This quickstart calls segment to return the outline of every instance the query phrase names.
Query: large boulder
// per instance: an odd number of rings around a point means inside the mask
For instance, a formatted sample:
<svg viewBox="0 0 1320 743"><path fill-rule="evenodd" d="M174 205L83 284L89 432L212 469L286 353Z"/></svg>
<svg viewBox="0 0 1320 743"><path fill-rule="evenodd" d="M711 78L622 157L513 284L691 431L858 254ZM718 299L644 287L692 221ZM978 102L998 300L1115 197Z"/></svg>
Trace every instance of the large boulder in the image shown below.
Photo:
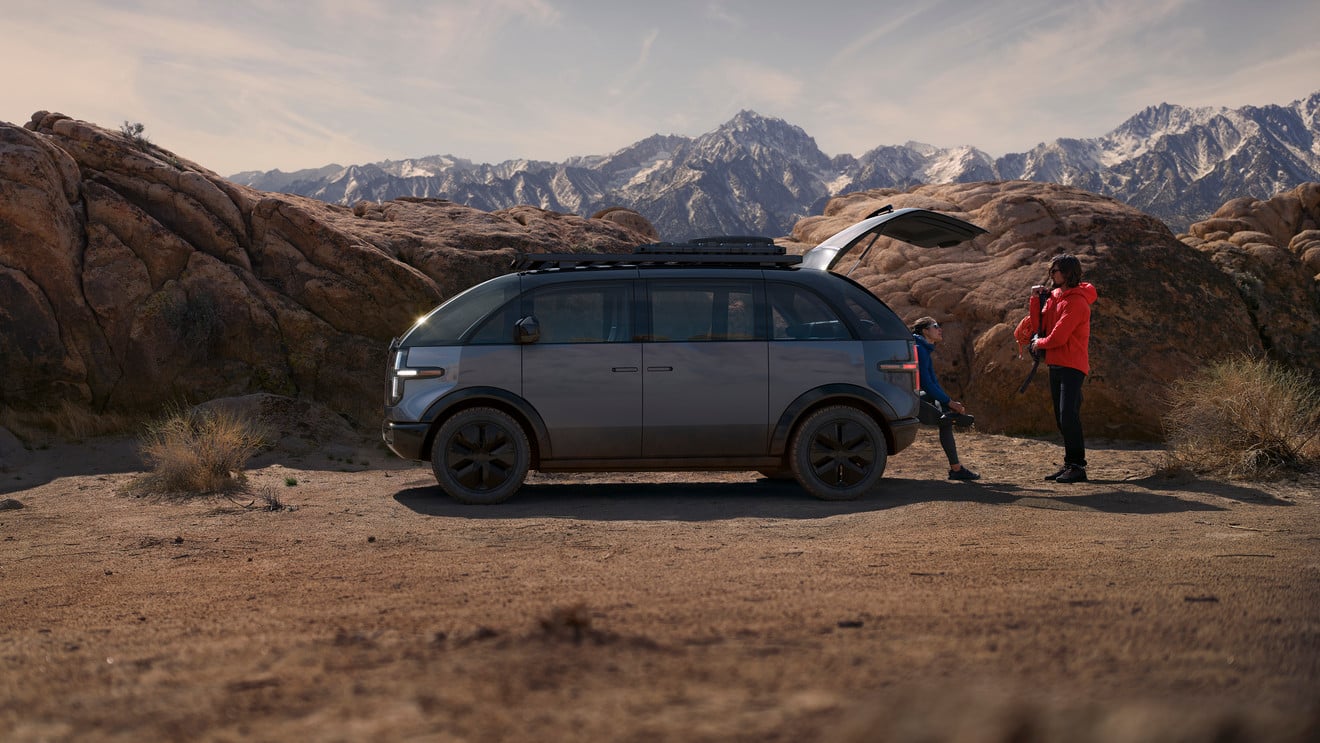
<svg viewBox="0 0 1320 743"><path fill-rule="evenodd" d="M1301 369L1320 370L1320 183L1307 183L1267 200L1240 198L1228 202L1209 219L1192 225L1180 240L1208 256L1231 280L1250 313L1271 358Z"/></svg>
<svg viewBox="0 0 1320 743"><path fill-rule="evenodd" d="M265 392L319 401L365 424L379 416L387 343L438 302L473 284L506 271L514 253L572 249L611 252L653 240L654 229L631 218L592 220L523 206L490 214L441 200L407 199L347 208L300 197L256 191L235 184L144 139L40 111L23 127L0 122L0 407L39 408L64 400L97 409L156 411L162 404Z"/></svg>
<svg viewBox="0 0 1320 743"><path fill-rule="evenodd" d="M1041 369L1025 395L1017 393L1031 363L1020 356L1011 331L1025 314L1029 287L1044 282L1049 259L1061 253L1075 254L1083 265L1084 279L1096 285L1100 296L1093 309L1090 351L1091 374L1084 389L1083 422L1089 437L1158 438L1167 386L1213 359L1261 349L1259 336L1232 282L1203 254L1180 242L1160 221L1110 198L1055 184L1015 181L923 186L904 192L888 189L853 193L830 200L823 215L800 220L793 232L792 241L811 246L884 205L926 208L963 218L988 230L988 234L952 248L925 249L881 238L851 274L909 322L925 314L939 319L946 332L934 359L941 383L956 397L965 401L984 430L1045 433L1054 430L1045 368ZM836 270L848 271L856 257L849 255Z"/></svg>

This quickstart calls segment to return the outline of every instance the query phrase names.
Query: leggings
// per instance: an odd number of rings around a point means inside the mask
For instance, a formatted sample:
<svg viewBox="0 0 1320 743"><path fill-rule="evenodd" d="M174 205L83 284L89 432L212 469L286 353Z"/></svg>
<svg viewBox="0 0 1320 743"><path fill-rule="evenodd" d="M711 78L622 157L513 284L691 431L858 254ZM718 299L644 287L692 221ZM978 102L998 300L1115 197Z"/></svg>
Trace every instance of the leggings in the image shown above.
<svg viewBox="0 0 1320 743"><path fill-rule="evenodd" d="M959 462L954 436L952 420L939 424L939 440L951 466Z"/></svg>
<svg viewBox="0 0 1320 743"><path fill-rule="evenodd" d="M1082 397L1082 385L1087 375L1076 369L1057 366L1049 366L1049 377L1053 407L1057 426L1063 437L1065 452L1064 463L1081 467L1087 466L1083 431L1080 416Z"/></svg>
<svg viewBox="0 0 1320 743"><path fill-rule="evenodd" d="M924 399L920 403L919 418L923 424L939 426L939 440L951 466L959 462L953 431L953 422L951 418L941 417L942 411L933 404Z"/></svg>

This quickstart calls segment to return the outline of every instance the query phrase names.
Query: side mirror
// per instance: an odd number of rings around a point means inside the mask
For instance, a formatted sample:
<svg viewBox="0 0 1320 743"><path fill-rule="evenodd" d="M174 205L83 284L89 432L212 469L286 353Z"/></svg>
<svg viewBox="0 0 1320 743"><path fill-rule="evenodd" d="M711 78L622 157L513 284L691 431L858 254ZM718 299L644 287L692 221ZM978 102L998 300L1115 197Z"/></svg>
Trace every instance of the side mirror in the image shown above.
<svg viewBox="0 0 1320 743"><path fill-rule="evenodd" d="M518 320L515 325L515 341L519 344L525 344L536 343L540 337L539 323L535 317L529 315Z"/></svg>

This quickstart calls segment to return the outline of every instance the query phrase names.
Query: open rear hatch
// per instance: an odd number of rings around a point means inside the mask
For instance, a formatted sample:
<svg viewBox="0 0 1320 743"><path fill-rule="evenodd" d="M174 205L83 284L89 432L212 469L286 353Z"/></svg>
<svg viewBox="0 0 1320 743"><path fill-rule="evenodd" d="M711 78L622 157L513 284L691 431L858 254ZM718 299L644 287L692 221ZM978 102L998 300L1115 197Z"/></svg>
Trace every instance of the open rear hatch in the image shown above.
<svg viewBox="0 0 1320 743"><path fill-rule="evenodd" d="M950 247L986 233L985 229L959 219L925 209L907 208L896 210L885 207L864 220L837 233L806 253L798 269L829 270L854 247L868 238L867 251L880 235L922 247ZM859 261L865 254L865 249L858 257Z"/></svg>

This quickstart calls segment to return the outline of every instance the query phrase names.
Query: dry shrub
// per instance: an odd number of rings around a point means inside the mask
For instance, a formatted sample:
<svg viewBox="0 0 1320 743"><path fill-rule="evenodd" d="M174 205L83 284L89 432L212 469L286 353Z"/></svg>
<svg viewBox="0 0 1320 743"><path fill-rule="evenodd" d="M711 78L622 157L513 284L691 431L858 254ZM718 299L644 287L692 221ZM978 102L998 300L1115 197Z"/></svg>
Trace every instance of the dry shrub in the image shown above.
<svg viewBox="0 0 1320 743"><path fill-rule="evenodd" d="M245 479L242 467L264 443L264 436L251 420L226 411L202 411L194 409L174 412L148 425L140 443L140 452L151 471L139 478L130 489L145 494L204 494L238 489Z"/></svg>
<svg viewBox="0 0 1320 743"><path fill-rule="evenodd" d="M1315 439L1320 426L1320 392L1309 375L1268 360L1242 357L1218 362L1171 386L1169 411L1164 418L1164 428L1170 448L1169 463L1173 468L1249 479L1275 476L1285 469L1307 470L1320 456L1320 440Z"/></svg>

